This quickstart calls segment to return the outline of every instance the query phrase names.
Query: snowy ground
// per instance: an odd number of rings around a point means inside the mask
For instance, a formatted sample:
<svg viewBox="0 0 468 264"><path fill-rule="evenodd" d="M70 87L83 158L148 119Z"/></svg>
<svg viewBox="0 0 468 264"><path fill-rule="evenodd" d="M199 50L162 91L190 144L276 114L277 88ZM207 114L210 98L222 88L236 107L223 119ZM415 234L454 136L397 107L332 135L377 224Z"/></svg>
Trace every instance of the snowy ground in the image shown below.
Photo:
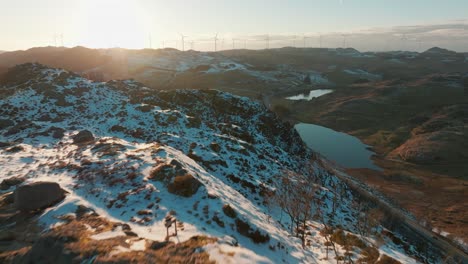
<svg viewBox="0 0 468 264"><path fill-rule="evenodd" d="M325 238L318 234L323 225L311 221L310 247L302 248L300 240L289 235L289 223L275 207L268 207L262 201L260 186L272 189L271 178L286 170L305 174L305 164L309 162L311 153L305 149L294 129L281 122L259 103L218 91L189 91L153 92L130 81L94 83L64 71L32 65L27 69L36 75L25 83L12 84L9 89L16 92L0 101L0 114L14 121L15 126L1 131L0 142L10 142L21 150L16 151L6 148L0 149L0 180L15 176L25 176L28 182L53 181L69 192L65 200L40 215L40 222L49 229L61 224L57 216L73 213L78 205L85 205L111 221L127 223L140 238L162 241L167 236L163 218L171 212L184 227L171 241L180 242L200 234L215 237L232 237L239 243L238 247L219 241L204 248L218 263L302 263L335 262L331 257L325 261ZM315 170L321 174L319 198L322 202L321 210L344 228L353 230L359 213L354 207L354 199L344 183L316 163ZM178 166L202 184L197 192L188 198L169 192L166 183L150 179L151 172L162 165ZM251 228L269 236L269 242L256 244L236 230L235 220L224 215L222 208L227 203L237 212L237 218L249 224ZM91 131L96 138L90 145L73 145L72 136L85 129ZM408 263L413 261L390 244L379 250ZM121 229L95 234L92 238L97 240L122 235ZM133 241L131 248L118 248L113 254L124 251L145 249L144 240ZM164 65L177 70L183 70L193 65ZM332 199L339 199L340 203L332 215ZM63 137L51 136L57 128L63 129ZM223 222L223 227L213 220L215 215ZM244 69L242 65L233 64L233 69ZM220 64L223 69L230 66Z"/></svg>

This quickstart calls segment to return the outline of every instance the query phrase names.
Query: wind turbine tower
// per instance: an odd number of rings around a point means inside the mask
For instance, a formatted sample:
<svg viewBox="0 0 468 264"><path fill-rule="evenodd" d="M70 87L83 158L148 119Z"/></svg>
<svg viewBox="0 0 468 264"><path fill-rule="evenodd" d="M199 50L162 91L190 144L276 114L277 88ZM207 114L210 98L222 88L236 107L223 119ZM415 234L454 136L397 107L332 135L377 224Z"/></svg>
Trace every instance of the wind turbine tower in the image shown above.
<svg viewBox="0 0 468 264"><path fill-rule="evenodd" d="M179 34L181 37L182 51L184 51L185 47L185 38L188 37L182 34Z"/></svg>
<svg viewBox="0 0 468 264"><path fill-rule="evenodd" d="M403 42L401 42L402 44L402 51L404 51L405 47L405 43L408 39L406 35L407 34L404 34L402 35L400 40Z"/></svg>
<svg viewBox="0 0 468 264"><path fill-rule="evenodd" d="M343 40L343 48L347 48L346 44L347 36L348 35L342 34Z"/></svg>
<svg viewBox="0 0 468 264"><path fill-rule="evenodd" d="M422 49L422 40L420 39L417 40L418 44L418 50L421 51Z"/></svg>
<svg viewBox="0 0 468 264"><path fill-rule="evenodd" d="M307 39L311 38L309 37L307 37L304 33L303 38L303 48L306 48L306 43Z"/></svg>
<svg viewBox="0 0 468 264"><path fill-rule="evenodd" d="M267 34L265 39L266 45L266 49L269 49L270 45L270 38L269 34Z"/></svg>
<svg viewBox="0 0 468 264"><path fill-rule="evenodd" d="M217 49L217 44L218 38L218 34L217 32L214 38L214 50L216 53Z"/></svg>
<svg viewBox="0 0 468 264"><path fill-rule="evenodd" d="M152 49L152 37L150 33L148 39L149 37L149 48Z"/></svg>

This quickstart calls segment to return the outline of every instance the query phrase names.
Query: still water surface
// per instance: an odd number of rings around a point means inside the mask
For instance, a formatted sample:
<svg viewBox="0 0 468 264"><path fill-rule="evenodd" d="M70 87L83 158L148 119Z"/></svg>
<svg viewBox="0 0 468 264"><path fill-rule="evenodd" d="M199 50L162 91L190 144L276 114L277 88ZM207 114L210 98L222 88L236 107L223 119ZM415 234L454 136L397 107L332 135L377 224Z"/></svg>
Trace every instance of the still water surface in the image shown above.
<svg viewBox="0 0 468 264"><path fill-rule="evenodd" d="M375 154L367 148L369 147L363 143L357 138L347 134L335 131L325 127L312 124L300 123L294 126L308 147L320 153L329 159L334 161L340 165L349 168L366 168L380 170L380 168L374 164L370 157Z"/></svg>

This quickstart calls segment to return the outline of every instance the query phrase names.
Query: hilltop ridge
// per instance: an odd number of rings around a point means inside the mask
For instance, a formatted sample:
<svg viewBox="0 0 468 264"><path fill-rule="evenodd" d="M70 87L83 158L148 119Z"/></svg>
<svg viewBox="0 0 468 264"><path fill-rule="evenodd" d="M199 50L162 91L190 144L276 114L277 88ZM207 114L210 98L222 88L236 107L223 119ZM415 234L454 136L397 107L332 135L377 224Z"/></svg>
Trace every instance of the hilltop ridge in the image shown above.
<svg viewBox="0 0 468 264"><path fill-rule="evenodd" d="M378 225L362 229L361 212L365 206L319 157L306 148L291 125L283 122L259 102L216 90L188 90L156 91L131 80L103 82L93 82L71 72L35 64L24 64L11 69L2 81L0 91L1 135L0 164L5 168L1 180L20 177L24 183L15 183L0 192L4 198L17 185L45 181L57 182L67 192L65 200L39 213L37 225L44 230L31 241L21 239L33 224L24 220L11 233L16 244L6 248L0 256L5 261L36 259L72 259L82 261L105 261L135 259L145 262L150 256L159 260L161 252L172 252L183 246L185 252L173 253L174 260L194 262L198 259L222 262L294 263L333 262L332 251L325 245L328 237L323 228L341 235L344 229L357 244L347 248L336 240L336 254L357 259L397 258L409 262L417 262L410 255L421 258L416 249L411 247L400 241L395 245L395 235ZM292 223L266 195L277 188L278 176L287 174L307 178L316 199L316 217L307 224L304 241L291 235ZM178 234L167 238L164 222L169 215L178 220ZM373 233L383 233L384 246L373 244ZM69 238L48 246L46 237L64 237L65 232ZM4 225L21 216L12 212L10 218L1 220ZM1 209L13 206L3 199ZM56 252L55 247L66 248L68 253Z"/></svg>

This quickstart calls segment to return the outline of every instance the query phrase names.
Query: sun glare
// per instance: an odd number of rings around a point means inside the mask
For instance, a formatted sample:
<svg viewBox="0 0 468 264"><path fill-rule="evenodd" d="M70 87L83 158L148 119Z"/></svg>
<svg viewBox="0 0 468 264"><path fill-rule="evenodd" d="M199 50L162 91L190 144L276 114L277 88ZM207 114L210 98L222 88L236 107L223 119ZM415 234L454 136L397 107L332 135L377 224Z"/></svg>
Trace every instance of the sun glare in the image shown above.
<svg viewBox="0 0 468 264"><path fill-rule="evenodd" d="M107 0L96 1L90 0L86 0L84 4L84 9L82 13L84 22L80 30L81 45L103 48L115 47L134 48L141 48L145 46L145 41L147 38L147 32L148 25L145 13L138 5L137 1L125 0L117 0L119 1Z"/></svg>

